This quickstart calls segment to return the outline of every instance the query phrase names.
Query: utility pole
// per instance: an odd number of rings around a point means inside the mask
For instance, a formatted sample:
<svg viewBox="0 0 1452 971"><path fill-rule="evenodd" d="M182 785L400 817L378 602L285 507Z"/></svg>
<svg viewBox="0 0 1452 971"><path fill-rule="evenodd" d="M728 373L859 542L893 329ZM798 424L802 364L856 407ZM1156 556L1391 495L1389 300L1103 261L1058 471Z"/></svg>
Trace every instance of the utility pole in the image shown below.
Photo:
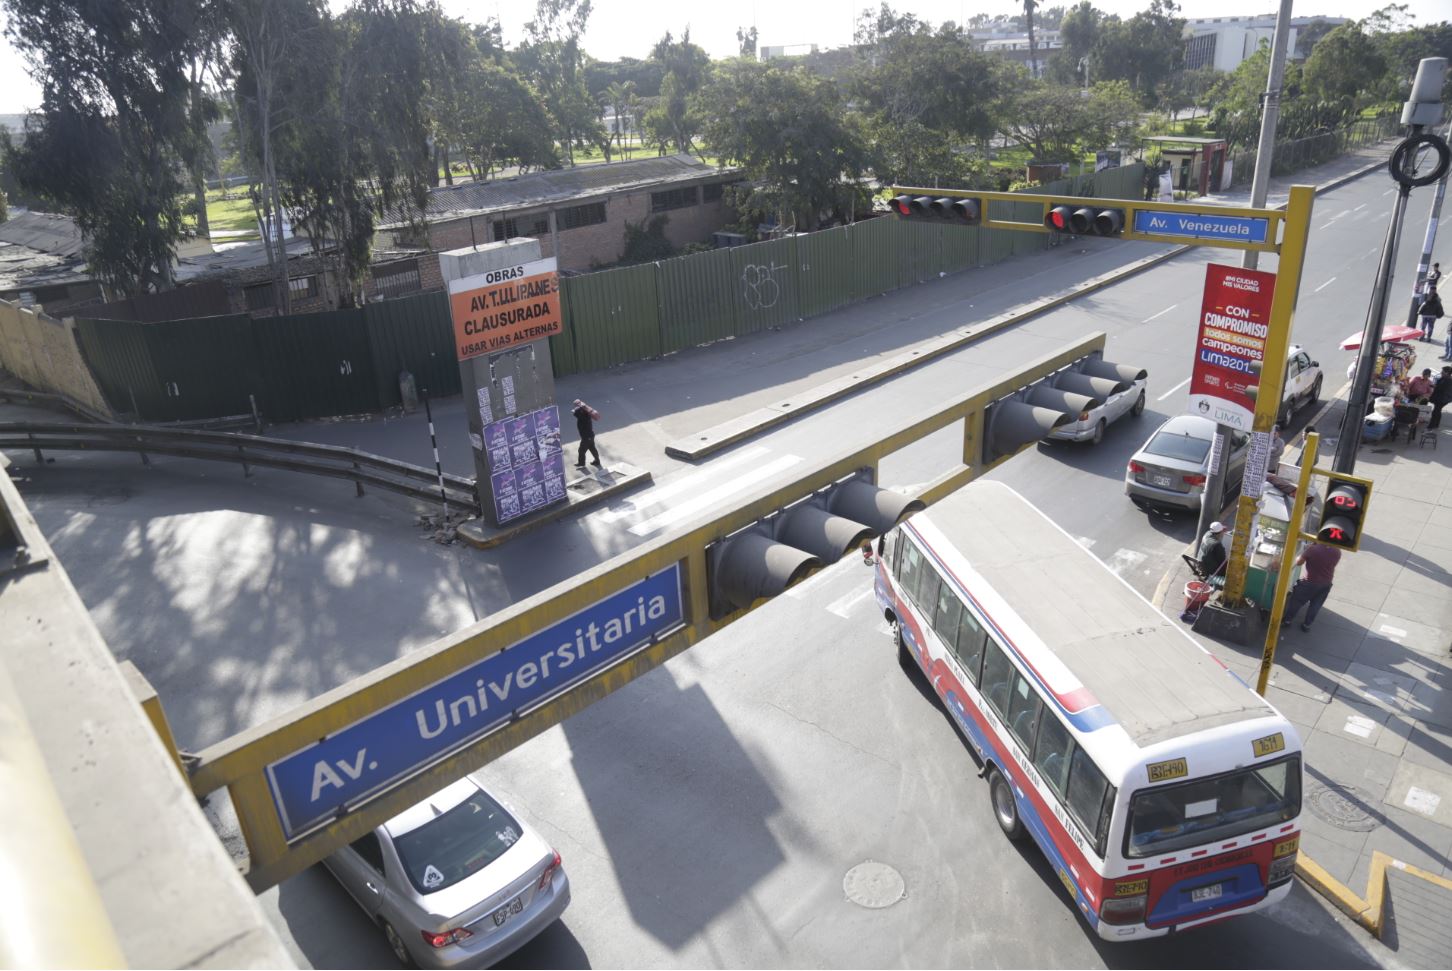
<svg viewBox="0 0 1452 971"><path fill-rule="evenodd" d="M1251 193L1251 208L1263 208L1267 197L1284 75L1293 0L1281 0L1272 43L1266 89L1262 97L1262 116ZM1217 424L1196 535L1196 542L1207 530L1210 522L1217 518L1224 501L1226 471L1228 466L1230 427L1223 424ZM1259 251L1247 250L1243 254L1242 268L1254 269L1258 267ZM1266 366L1284 367L1284 362L1264 362Z"/></svg>
<svg viewBox="0 0 1452 971"><path fill-rule="evenodd" d="M1398 189L1373 288L1351 390L1341 428L1333 465L1334 471L1345 474L1353 473L1369 394L1370 384L1379 348L1400 231L1411 189L1437 182L1447 174L1450 156L1447 142L1437 135L1423 130L1441 119L1441 90L1447 67L1447 58L1424 58L1420 62L1412 90L1401 117L1402 124L1411 126L1412 133L1399 144L1392 156L1389 168ZM1418 160L1423 150L1429 148L1437 155L1438 161L1432 172L1417 176Z"/></svg>
<svg viewBox="0 0 1452 971"><path fill-rule="evenodd" d="M1408 328L1417 326L1418 311L1421 301L1423 287L1429 271L1437 233L1437 228L1445 194L1448 177L1445 173L1437 184L1424 238L1424 244L1413 289L1407 322ZM1444 141L1452 138L1452 122L1450 122L1443 136Z"/></svg>

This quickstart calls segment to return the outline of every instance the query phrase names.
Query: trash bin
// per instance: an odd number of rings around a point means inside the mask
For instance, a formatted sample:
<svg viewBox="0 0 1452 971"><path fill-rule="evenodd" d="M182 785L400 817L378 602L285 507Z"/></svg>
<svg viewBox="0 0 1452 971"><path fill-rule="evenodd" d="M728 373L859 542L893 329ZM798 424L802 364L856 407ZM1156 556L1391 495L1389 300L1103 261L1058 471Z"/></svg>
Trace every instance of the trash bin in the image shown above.
<svg viewBox="0 0 1452 971"><path fill-rule="evenodd" d="M1185 599L1185 611L1197 610L1207 602L1213 591L1211 584L1198 580L1192 580L1187 582L1184 589Z"/></svg>

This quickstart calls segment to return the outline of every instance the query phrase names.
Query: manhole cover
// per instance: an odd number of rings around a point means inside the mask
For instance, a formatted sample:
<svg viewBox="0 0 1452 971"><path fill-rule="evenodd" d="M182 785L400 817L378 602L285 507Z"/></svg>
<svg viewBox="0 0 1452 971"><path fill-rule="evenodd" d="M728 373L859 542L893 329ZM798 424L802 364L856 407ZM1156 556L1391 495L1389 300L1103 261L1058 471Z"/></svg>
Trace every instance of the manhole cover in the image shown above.
<svg viewBox="0 0 1452 971"><path fill-rule="evenodd" d="M844 877L843 887L848 900L865 908L878 909L889 907L905 896L905 883L900 873L887 864L869 860L850 869Z"/></svg>
<svg viewBox="0 0 1452 971"><path fill-rule="evenodd" d="M1367 808L1375 801L1370 794L1351 786L1314 784L1310 787L1308 802L1311 812L1319 818L1342 830L1357 832L1368 832L1380 825L1381 820Z"/></svg>

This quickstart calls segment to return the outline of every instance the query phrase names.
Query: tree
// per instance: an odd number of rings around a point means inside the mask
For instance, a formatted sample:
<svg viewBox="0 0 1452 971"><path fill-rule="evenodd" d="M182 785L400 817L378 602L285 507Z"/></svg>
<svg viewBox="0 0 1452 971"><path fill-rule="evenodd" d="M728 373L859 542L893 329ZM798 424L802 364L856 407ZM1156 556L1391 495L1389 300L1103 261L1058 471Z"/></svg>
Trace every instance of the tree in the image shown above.
<svg viewBox="0 0 1452 971"><path fill-rule="evenodd" d="M688 27L677 42L668 31L652 50L650 57L662 67L661 97L651 114L659 114L658 118L647 117L647 125L665 134L676 152L686 153L693 150L693 138L699 119L692 109L694 99L703 82L710 60L705 50L691 43Z"/></svg>
<svg viewBox="0 0 1452 971"><path fill-rule="evenodd" d="M7 163L22 186L72 214L85 239L88 265L98 277L128 294L172 287L175 246L187 231L181 202L188 165L200 156L205 127L200 125L191 68L213 41L211 3L194 0L139 0L117 4L70 0L7 0L9 18L7 36L26 57L42 91L42 109L27 126L25 143L9 150Z"/></svg>
<svg viewBox="0 0 1452 971"><path fill-rule="evenodd" d="M607 87L602 97L604 105L609 108L612 119L612 134L620 151L625 151L624 136L630 132L628 110L635 97L635 87L633 81L613 82Z"/></svg>
<svg viewBox="0 0 1452 971"><path fill-rule="evenodd" d="M1302 74L1306 94L1318 100L1343 103L1349 107L1355 104L1361 93L1371 91L1387 72L1387 65L1378 47L1357 22L1349 22L1336 27L1318 43L1305 63Z"/></svg>
<svg viewBox="0 0 1452 971"><path fill-rule="evenodd" d="M1126 21L1113 17L1103 18L1090 60L1094 80L1126 80L1147 108L1159 102L1159 88L1182 67L1184 55L1184 19L1177 16L1178 8L1173 0L1151 0L1150 6Z"/></svg>
<svg viewBox="0 0 1452 971"><path fill-rule="evenodd" d="M1036 7L1036 0L1022 0L1024 13L1024 20L1028 36L1030 59L1030 74L1036 79L1039 75L1039 71L1034 22L1034 11Z"/></svg>
<svg viewBox="0 0 1452 971"><path fill-rule="evenodd" d="M585 85L584 63L586 58L580 42L592 10L591 0L537 0L536 15L525 27L530 39L516 51L516 61L547 107L559 140L570 163L574 163L574 148L579 145L600 143L606 137L598 116L597 102Z"/></svg>
<svg viewBox="0 0 1452 971"><path fill-rule="evenodd" d="M702 92L706 143L725 161L740 163L751 183L738 204L748 213L772 216L782 225L809 231L818 227L825 213L851 214L865 195L859 182L867 166L867 151L864 139L846 112L837 86L800 68L780 69L767 64L740 59L723 64Z"/></svg>
<svg viewBox="0 0 1452 971"><path fill-rule="evenodd" d="M1046 161L1066 161L1075 155L1077 145L1083 141L1093 139L1099 130L1098 123L1079 89L1045 82L1029 82L1024 84L1013 100L1005 118L1005 132L1030 148L1036 159Z"/></svg>
<svg viewBox="0 0 1452 971"><path fill-rule="evenodd" d="M749 29L737 27L736 36L740 57L756 58L758 49L758 30L754 24Z"/></svg>
<svg viewBox="0 0 1452 971"><path fill-rule="evenodd" d="M1063 14L1059 27L1061 48L1049 58L1045 74L1047 79L1060 84L1087 84L1085 68L1089 67L1089 61L1099 39L1105 15L1091 4L1090 0L1081 1Z"/></svg>
<svg viewBox="0 0 1452 971"><path fill-rule="evenodd" d="M459 84L462 106L456 126L449 134L463 149L468 165L482 178L488 178L495 169L512 164L524 172L534 168L558 168L562 162L548 121L548 110L535 92L517 74L491 59L478 58L467 65Z"/></svg>

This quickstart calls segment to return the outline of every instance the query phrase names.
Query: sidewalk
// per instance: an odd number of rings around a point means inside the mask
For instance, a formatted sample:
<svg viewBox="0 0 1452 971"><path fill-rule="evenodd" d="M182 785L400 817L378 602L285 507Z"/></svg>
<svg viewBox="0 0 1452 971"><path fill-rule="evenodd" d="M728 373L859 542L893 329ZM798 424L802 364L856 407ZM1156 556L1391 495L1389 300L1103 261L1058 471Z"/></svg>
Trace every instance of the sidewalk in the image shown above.
<svg viewBox="0 0 1452 971"><path fill-rule="evenodd" d="M1297 725L1304 743L1305 762L1300 877L1377 936L1411 967L1446 967L1452 960L1452 652L1452 428L1444 426L1433 445L1374 443L1361 446L1355 472L1375 482L1360 552L1343 555L1330 596L1309 634L1294 624L1282 628L1267 698ZM1245 647L1194 635L1238 676L1254 686L1264 642L1264 628L1256 624ZM1158 605L1172 619L1181 614L1189 570L1178 560L1161 585ZM1336 400L1311 423L1323 432L1318 467L1328 467L1345 401ZM1301 440L1289 446L1284 460L1297 465Z"/></svg>

